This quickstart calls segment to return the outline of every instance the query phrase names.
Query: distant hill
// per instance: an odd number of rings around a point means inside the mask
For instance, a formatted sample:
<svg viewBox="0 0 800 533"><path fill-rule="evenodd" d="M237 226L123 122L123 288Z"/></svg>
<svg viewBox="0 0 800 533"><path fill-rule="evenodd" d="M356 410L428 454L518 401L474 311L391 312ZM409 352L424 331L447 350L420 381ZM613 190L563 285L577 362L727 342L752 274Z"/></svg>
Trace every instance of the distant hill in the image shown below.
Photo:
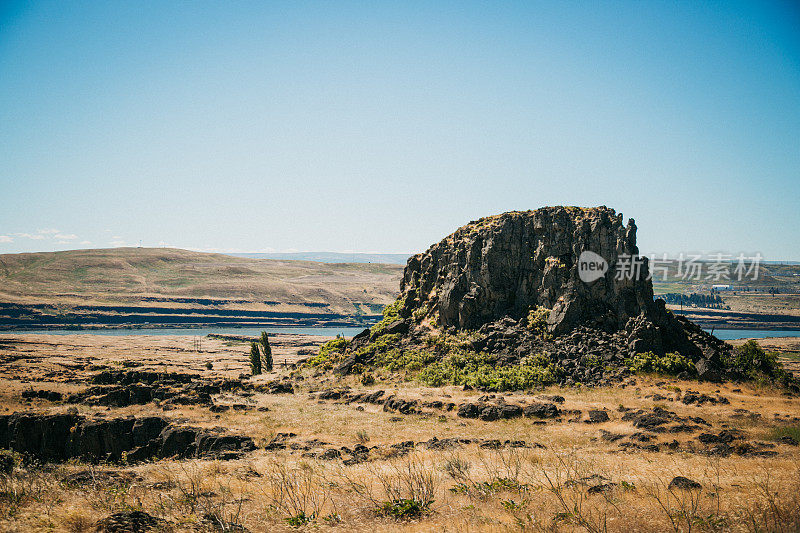
<svg viewBox="0 0 800 533"><path fill-rule="evenodd" d="M292 260L300 260L330 263L373 263L396 264L405 266L408 259L412 254L358 253L324 252L289 252L287 253L233 253L227 254L231 256L265 259Z"/></svg>
<svg viewBox="0 0 800 533"><path fill-rule="evenodd" d="M0 303L27 306L45 305L68 311L90 307L102 309L102 313L142 313L148 308L160 308L155 313L174 313L182 309L186 314L209 313L212 308L227 316L236 316L238 312L260 316L281 313L362 317L379 315L385 305L393 301L399 291L402 267L395 264L363 263L327 263L293 260L259 259L164 248L117 248L0 255ZM132 306L139 310L115 309L115 306Z"/></svg>

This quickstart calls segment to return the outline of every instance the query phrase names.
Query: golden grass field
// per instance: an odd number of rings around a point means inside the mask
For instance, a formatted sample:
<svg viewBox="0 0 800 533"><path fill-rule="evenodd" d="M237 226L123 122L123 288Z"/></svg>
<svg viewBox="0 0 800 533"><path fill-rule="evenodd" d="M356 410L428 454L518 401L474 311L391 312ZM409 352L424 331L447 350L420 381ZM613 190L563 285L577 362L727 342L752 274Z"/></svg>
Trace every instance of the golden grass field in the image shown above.
<svg viewBox="0 0 800 533"><path fill-rule="evenodd" d="M543 422L525 418L491 421L457 418L455 411L424 409L418 414L387 413L380 405L311 398L313 392L347 385L354 391L381 389L402 398L451 402L475 401L483 393L450 387L430 388L382 374L374 385L364 387L355 379L295 372L295 394L221 394L214 402L247 404L246 409L215 414L203 405L167 410L154 403L120 408L55 403L20 398L25 388L43 388L69 393L84 388L87 376L103 368L127 368L191 372L200 377L246 375L248 345L204 338L199 352L192 337L147 336L31 335L4 334L0 336L0 408L4 412L63 412L76 406L81 414L100 417L156 414L201 427L219 426L254 438L259 448L238 460L163 460L138 464L85 464L75 461L52 465L18 467L11 476L0 476L0 531L95 531L98 521L116 512L141 510L161 520L154 530L177 531L419 531L797 531L800 527L800 448L777 440L778 436L800 434L800 400L773 389L742 384L715 385L639 376L619 387L554 389L500 395L506 402L524 405L550 393L564 396L562 418ZM693 433L654 434L649 444L659 444L659 451L622 447L601 437L604 431L629 436L637 430L621 418L623 408L649 410L659 405L683 417L703 417L714 433L726 428L743 430L746 442L761 443L775 456L710 456ZM427 512L411 519L397 519L377 511L384 502L403 499L432 501ZM304 452L360 445L370 448L366 461L348 466L341 459L323 460ZM275 360L297 360L299 351L323 339L274 336ZM729 399L728 405L687 405L675 400L688 390ZM444 449L430 449L422 443L434 438L466 438L473 442ZM701 483L702 489L668 489L669 481L680 474ZM597 424L586 423L588 409L606 410L611 420ZM294 433L283 450L263 449L281 433ZM292 370L281 369L251 380L263 384ZM500 440L499 449L486 448L485 441ZM512 447L504 441L525 441L527 447ZM411 440L415 446L393 446ZM665 444L678 440L675 450Z"/></svg>

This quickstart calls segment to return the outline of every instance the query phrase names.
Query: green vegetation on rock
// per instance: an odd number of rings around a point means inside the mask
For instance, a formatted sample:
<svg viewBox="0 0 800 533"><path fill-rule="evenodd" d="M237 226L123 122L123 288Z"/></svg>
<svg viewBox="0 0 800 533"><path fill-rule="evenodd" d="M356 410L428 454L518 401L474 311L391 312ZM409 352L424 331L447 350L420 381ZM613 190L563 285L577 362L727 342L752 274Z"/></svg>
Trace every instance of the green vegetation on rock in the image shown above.
<svg viewBox="0 0 800 533"><path fill-rule="evenodd" d="M371 327L371 335L374 337L380 336L385 329L393 322L401 318L399 313L405 304L405 298L400 297L383 310L383 319Z"/></svg>
<svg viewBox="0 0 800 533"><path fill-rule="evenodd" d="M670 375L676 375L682 372L686 372L690 374L696 374L696 369L694 364L681 354L675 352L660 356L651 351L637 354L633 357L626 360L625 363L632 372L641 373L652 373Z"/></svg>
<svg viewBox="0 0 800 533"><path fill-rule="evenodd" d="M437 361L438 357L433 353L423 350L412 349L410 350L404 350L393 348L376 356L376 364L391 371L404 370L414 372L422 370L427 366Z"/></svg>
<svg viewBox="0 0 800 533"><path fill-rule="evenodd" d="M305 365L309 367L319 367L320 370L329 370L333 368L334 364L340 362L343 357L344 352L349 345L349 341L343 337L337 337L327 342L321 346L318 355L308 360Z"/></svg>
<svg viewBox="0 0 800 533"><path fill-rule="evenodd" d="M526 357L517 364L498 366L496 356L485 352L477 352L460 349L456 349L443 359L424 368L418 375L418 379L429 386L441 386L446 384L463 385L478 389L495 391L524 390L539 386L555 383L560 375L560 369L550 361L546 354L538 354Z"/></svg>

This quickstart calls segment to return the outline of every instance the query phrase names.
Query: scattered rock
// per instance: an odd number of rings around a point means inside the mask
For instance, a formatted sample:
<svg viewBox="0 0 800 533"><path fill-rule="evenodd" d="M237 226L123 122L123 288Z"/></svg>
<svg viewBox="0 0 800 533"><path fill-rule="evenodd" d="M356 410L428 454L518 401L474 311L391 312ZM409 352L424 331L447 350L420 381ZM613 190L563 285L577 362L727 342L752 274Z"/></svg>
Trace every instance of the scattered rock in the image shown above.
<svg viewBox="0 0 800 533"><path fill-rule="evenodd" d="M596 485L588 487L587 493L591 495L593 494L597 494L611 492L617 484L615 483L603 483Z"/></svg>
<svg viewBox="0 0 800 533"><path fill-rule="evenodd" d="M586 423L599 423L606 422L610 420L610 418L607 412L602 410L589 410L588 413L589 419Z"/></svg>
<svg viewBox="0 0 800 533"><path fill-rule="evenodd" d="M63 400L63 396L62 393L55 391L26 389L21 394L22 399L31 399L35 398L42 399L53 402L59 402Z"/></svg>
<svg viewBox="0 0 800 533"><path fill-rule="evenodd" d="M618 433L614 433L601 429L600 434L602 439L609 442L614 442L621 439L626 435Z"/></svg>
<svg viewBox="0 0 800 533"><path fill-rule="evenodd" d="M334 460L340 458L341 454L340 450L333 448L329 448L319 455L318 458L321 460Z"/></svg>
<svg viewBox="0 0 800 533"><path fill-rule="evenodd" d="M96 531L106 533L142 533L153 529L167 523L163 520L152 516L142 511L129 511L123 512L115 513L97 522L95 526Z"/></svg>
<svg viewBox="0 0 800 533"><path fill-rule="evenodd" d="M528 418L539 418L541 419L554 418L558 417L561 413L558 407L552 403L536 402L526 406L523 410L524 416Z"/></svg>
<svg viewBox="0 0 800 533"><path fill-rule="evenodd" d="M675 476L671 481L668 487L671 489L675 489L688 490L699 489L703 486L701 484L695 481L683 476Z"/></svg>

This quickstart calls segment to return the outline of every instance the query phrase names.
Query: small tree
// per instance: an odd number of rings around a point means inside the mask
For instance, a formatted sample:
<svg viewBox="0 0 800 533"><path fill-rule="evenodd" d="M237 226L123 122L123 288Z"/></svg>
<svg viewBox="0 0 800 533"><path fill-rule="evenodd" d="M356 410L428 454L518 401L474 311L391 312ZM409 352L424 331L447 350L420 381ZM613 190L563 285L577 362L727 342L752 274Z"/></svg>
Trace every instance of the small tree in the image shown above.
<svg viewBox="0 0 800 533"><path fill-rule="evenodd" d="M264 331L262 331L260 341L263 352L263 364L265 371L270 372L273 370L273 362L272 353L267 333Z"/></svg>
<svg viewBox="0 0 800 533"><path fill-rule="evenodd" d="M262 373L261 355L258 344L255 342L251 342L250 360L251 374L254 375L258 375Z"/></svg>

